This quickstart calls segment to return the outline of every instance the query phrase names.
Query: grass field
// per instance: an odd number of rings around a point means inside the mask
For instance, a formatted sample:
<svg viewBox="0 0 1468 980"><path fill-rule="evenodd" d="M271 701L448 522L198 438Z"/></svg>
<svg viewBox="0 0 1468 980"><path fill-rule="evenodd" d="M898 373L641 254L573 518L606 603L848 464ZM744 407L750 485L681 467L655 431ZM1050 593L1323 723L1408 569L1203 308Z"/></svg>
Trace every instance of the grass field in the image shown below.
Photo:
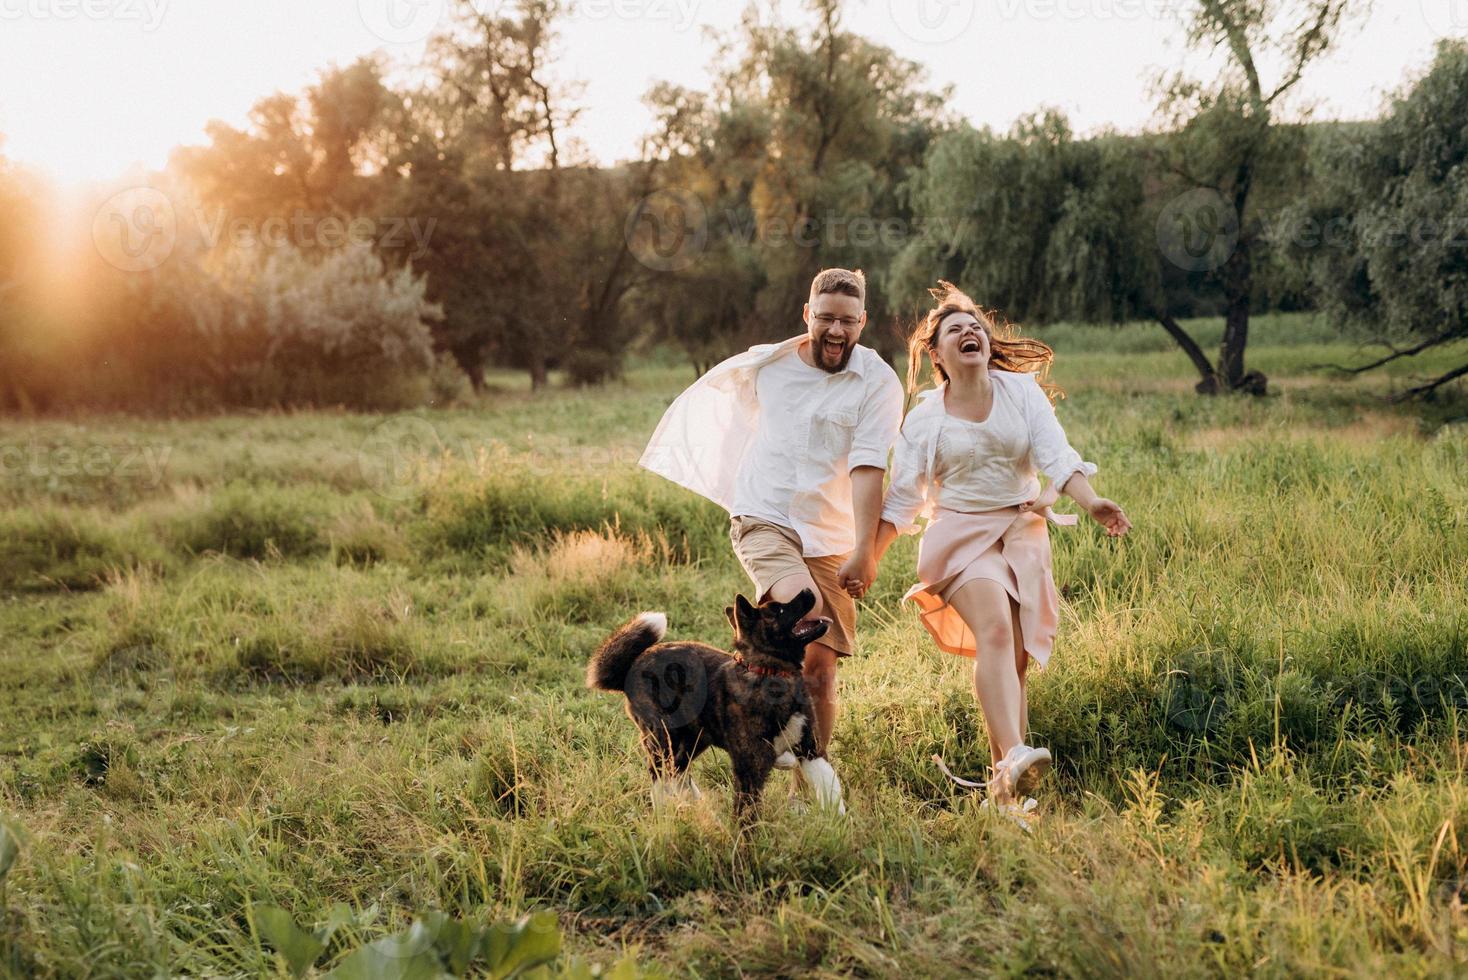
<svg viewBox="0 0 1468 980"><path fill-rule="evenodd" d="M1405 374L1457 362L1463 350L1347 383L1312 365L1365 358L1306 316L1261 320L1249 357L1277 386L1266 400L1194 397L1187 364L1157 327L1053 330L1063 424L1136 528L1117 542L1092 525L1051 533L1065 605L1052 668L1033 683L1032 725L1058 761L1032 835L994 819L940 778L931 754L972 775L986 765L986 740L962 661L937 653L899 598L912 579L915 539L898 542L861 612L861 653L842 667L843 710L833 754L848 790L849 820L792 812L779 774L751 840L739 845L729 827L727 760L716 752L696 764L704 805L654 816L633 732L616 698L583 690L583 662L608 629L642 608L668 610L674 636L727 644L722 608L746 584L729 550L723 513L633 465L662 408L692 375L677 363L643 368L607 389L530 394L508 374L482 404L388 418L324 413L162 420L0 421L0 821L20 850L0 888L0 974L27 976L263 975L286 971L265 906L280 906L306 928L330 923L317 966L322 973L431 912L479 924L546 910L559 918L559 972L692 975L1448 975L1468 970L1468 445L1462 400L1398 408L1379 397Z"/></svg>

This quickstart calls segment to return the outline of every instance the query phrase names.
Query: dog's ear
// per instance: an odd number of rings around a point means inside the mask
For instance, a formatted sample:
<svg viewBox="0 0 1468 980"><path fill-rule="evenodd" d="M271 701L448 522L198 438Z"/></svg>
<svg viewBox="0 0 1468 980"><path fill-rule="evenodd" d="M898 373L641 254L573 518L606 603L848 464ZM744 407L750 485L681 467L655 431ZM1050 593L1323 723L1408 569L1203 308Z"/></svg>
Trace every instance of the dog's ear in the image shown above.
<svg viewBox="0 0 1468 980"><path fill-rule="evenodd" d="M757 609L742 594L738 594L735 601L734 612L734 620L736 631L742 635L754 625L758 617Z"/></svg>
<svg viewBox="0 0 1468 980"><path fill-rule="evenodd" d="M726 617L731 627L737 635L739 631L739 627L735 613L735 609L732 605L726 607L724 611Z"/></svg>

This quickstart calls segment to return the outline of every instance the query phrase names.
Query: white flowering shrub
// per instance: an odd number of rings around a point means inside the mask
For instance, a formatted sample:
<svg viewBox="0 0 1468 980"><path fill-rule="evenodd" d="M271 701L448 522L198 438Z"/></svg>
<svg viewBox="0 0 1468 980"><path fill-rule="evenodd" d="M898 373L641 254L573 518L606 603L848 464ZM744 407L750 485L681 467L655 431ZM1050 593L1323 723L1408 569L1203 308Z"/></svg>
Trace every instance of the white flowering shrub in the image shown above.
<svg viewBox="0 0 1468 980"><path fill-rule="evenodd" d="M240 252L224 262L219 279L231 300L223 319L199 318L194 321L208 347L234 354L233 380L242 401L342 405L353 407L380 407L386 404L422 401L428 394L435 362L429 323L442 317L441 309L426 299L426 280L408 268L389 269L370 247L353 245L317 258L292 249L277 249L261 256Z"/></svg>

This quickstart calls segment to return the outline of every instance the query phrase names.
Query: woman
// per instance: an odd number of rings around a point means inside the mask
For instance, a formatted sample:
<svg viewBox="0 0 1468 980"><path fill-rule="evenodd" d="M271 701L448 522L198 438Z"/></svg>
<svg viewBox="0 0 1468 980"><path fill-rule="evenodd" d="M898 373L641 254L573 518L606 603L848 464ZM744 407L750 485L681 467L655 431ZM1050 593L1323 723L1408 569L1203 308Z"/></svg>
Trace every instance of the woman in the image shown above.
<svg viewBox="0 0 1468 980"><path fill-rule="evenodd" d="M919 582L906 596L920 605L922 622L943 651L974 658L974 684L989 734L994 769L987 785L992 802L1016 812L1051 763L1049 750L1027 746L1026 674L1031 661L1043 668L1049 659L1058 620L1058 597L1051 572L1051 555L1046 521L1071 526L1078 518L1053 514L1049 507L1063 492L1116 538L1132 527L1119 505L1096 494L1087 479L1097 471L1070 446L1037 375L1047 371L1054 352L1042 342L1010 336L951 283L930 291L938 302L910 338L909 392L917 392L924 354L931 363L937 387L921 393L899 436L876 549L880 556L899 533L915 533L917 516L928 516L917 567ZM1043 491L1036 471L1050 480Z"/></svg>

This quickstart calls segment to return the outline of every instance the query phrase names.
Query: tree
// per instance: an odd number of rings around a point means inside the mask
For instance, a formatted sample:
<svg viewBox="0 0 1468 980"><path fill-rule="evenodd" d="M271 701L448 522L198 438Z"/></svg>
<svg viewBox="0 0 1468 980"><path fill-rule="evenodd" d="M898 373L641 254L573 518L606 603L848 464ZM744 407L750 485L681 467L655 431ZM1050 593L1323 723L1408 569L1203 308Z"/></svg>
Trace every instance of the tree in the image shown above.
<svg viewBox="0 0 1468 980"><path fill-rule="evenodd" d="M1218 80L1210 85L1178 75L1165 86L1161 110L1177 129L1176 138L1162 142L1173 195L1158 217L1159 246L1178 265L1210 275L1224 296L1225 329L1217 361L1212 363L1167 310L1157 311L1158 320L1192 360L1200 373L1199 393L1234 391L1264 394L1268 382L1261 372L1246 370L1245 361L1256 264L1266 224L1259 199L1269 193L1265 180L1272 166L1298 151L1299 129L1276 126L1277 115L1311 63L1332 47L1349 15L1366 7L1360 0L1288 0L1274 4L1263 0L1192 0L1186 38L1191 47L1221 52L1226 62ZM1281 76L1271 84L1263 80L1263 64L1281 64Z"/></svg>
<svg viewBox="0 0 1468 980"><path fill-rule="evenodd" d="M1429 72L1396 98L1381 123L1363 131L1335 132L1320 153L1316 199L1285 223L1295 252L1308 270L1323 310L1388 347L1390 353L1350 372L1358 373L1468 337L1468 115L1468 42L1441 42ZM1401 393L1402 399L1425 395L1468 373L1468 362Z"/></svg>
<svg viewBox="0 0 1468 980"><path fill-rule="evenodd" d="M267 219L287 217L314 220L326 217L351 218L371 210L375 193L372 171L380 169L393 139L394 110L399 99L382 81L383 66L374 58L364 58L345 68L331 68L302 96L278 93L259 101L250 112L250 126L242 131L218 121L208 124L209 145L177 149L170 160L171 168L189 181L206 209L205 221L225 220L227 227L263 228ZM301 248L316 248L316 237L291 242Z"/></svg>
<svg viewBox="0 0 1468 980"><path fill-rule="evenodd" d="M406 177L404 208L441 215L441 225L423 265L447 314L437 333L441 346L452 353L477 389L483 386L483 367L490 359L527 369L534 389L544 385L552 366L565 365L576 382L593 381L619 373L625 337L620 311L633 267L621 228L637 185L635 173L594 169L564 134L581 112L576 103L579 84L558 82L552 69L559 22L569 9L562 0L517 0L491 12L474 0L456 0L456 18L430 45L431 80L409 100L413 145L404 149L398 168Z"/></svg>
<svg viewBox="0 0 1468 980"><path fill-rule="evenodd" d="M1164 287L1153 240L1144 220L1146 179L1143 154L1136 140L1104 135L1088 141L1075 141L1068 122L1060 112L1047 111L1019 121L1005 138L968 126L940 137L904 189L918 213L926 216L923 232L895 260L887 273L888 291L894 294L920 296L938 277L961 283L1009 319L1043 323L1066 319L1114 323L1151 313Z"/></svg>
<svg viewBox="0 0 1468 980"><path fill-rule="evenodd" d="M659 200L677 231L696 238L695 247L678 256L677 268L664 267L637 292L688 353L696 369L744 344L786 336L799 328L798 314L815 273L823 266L863 267L878 272L906 242L913 218L897 188L922 161L929 142L949 122L943 106L949 92L926 92L923 67L842 28L840 0L807 0L808 25L795 26L762 17L757 4L747 6L738 29L722 38L711 91L707 96L668 87L650 94L657 107L681 105L700 122L675 143L658 183ZM897 336L879 322L864 337L889 356L898 350ZM873 275L869 307L880 322L897 308L881 294L881 278ZM678 227L680 210L693 226Z"/></svg>

